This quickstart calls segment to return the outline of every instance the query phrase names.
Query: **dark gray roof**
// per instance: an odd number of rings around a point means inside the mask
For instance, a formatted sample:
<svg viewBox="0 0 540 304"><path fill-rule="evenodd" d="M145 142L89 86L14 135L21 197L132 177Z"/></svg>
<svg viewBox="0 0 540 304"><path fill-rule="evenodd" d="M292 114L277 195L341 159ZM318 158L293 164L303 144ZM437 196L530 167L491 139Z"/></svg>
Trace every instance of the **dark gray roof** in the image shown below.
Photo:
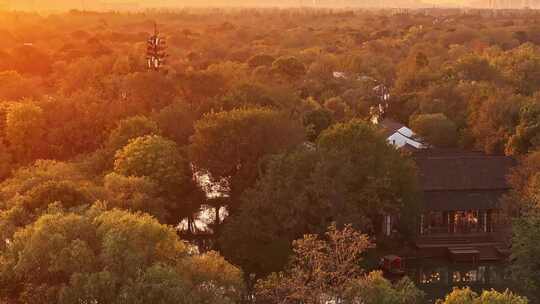
<svg viewBox="0 0 540 304"><path fill-rule="evenodd" d="M503 156L488 155L476 152L450 152L428 151L419 152L414 155L419 172L419 176L422 188L425 191L479 190L506 190L510 188L507 180L507 176L510 170L515 164L515 160L511 157Z"/></svg>
<svg viewBox="0 0 540 304"><path fill-rule="evenodd" d="M469 210L480 210L499 209L500 198L507 192L503 190L488 191L482 190L480 191L432 191L424 192L424 209L431 211L446 211Z"/></svg>
<svg viewBox="0 0 540 304"><path fill-rule="evenodd" d="M506 156L496 155L488 155L478 152L451 150L440 150L430 149L415 153L414 158L418 168L420 183L424 197L424 206L427 210L442 211L481 209L498 209L500 199L510 188L507 178L511 168L516 164L515 159Z"/></svg>

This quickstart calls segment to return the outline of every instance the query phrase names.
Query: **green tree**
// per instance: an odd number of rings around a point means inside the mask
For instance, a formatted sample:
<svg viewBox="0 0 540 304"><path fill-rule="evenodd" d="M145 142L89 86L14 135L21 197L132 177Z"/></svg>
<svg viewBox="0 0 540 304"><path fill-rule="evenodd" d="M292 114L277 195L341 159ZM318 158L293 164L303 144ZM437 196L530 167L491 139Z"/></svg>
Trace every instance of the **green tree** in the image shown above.
<svg viewBox="0 0 540 304"><path fill-rule="evenodd" d="M177 95L177 89L172 79L161 73L153 72L138 72L127 75L122 86L122 89L126 97L130 102L133 114L149 113L152 110L158 110L172 103Z"/></svg>
<svg viewBox="0 0 540 304"><path fill-rule="evenodd" d="M540 102L536 99L533 101L529 101L522 106L519 115L519 123L516 127L515 132L510 138L506 148L506 153L515 155L524 154L532 150L536 150L540 145Z"/></svg>
<svg viewBox="0 0 540 304"><path fill-rule="evenodd" d="M311 64L307 70L307 74L308 78L319 81L328 82L332 81L334 77L333 73L336 71L343 71L337 65L336 58L332 56L326 57L320 57L315 61ZM345 76L344 78L340 78L340 80L345 80L346 78ZM345 71L341 72L345 74Z"/></svg>
<svg viewBox="0 0 540 304"><path fill-rule="evenodd" d="M197 298L195 303L210 304L216 303L219 304L232 304L239 303L243 292L245 288L242 271L238 268L232 265L221 256L218 252L211 251L203 254L192 256L190 263L186 263L184 270L189 277L192 284L196 286ZM212 282L216 286L208 286L208 282Z"/></svg>
<svg viewBox="0 0 540 304"><path fill-rule="evenodd" d="M342 99L338 97L334 97L329 99L325 101L324 106L327 110L331 112L333 116L333 120L337 122L341 122L345 121L348 116L350 116L350 111L351 111L349 107Z"/></svg>
<svg viewBox="0 0 540 304"><path fill-rule="evenodd" d="M8 201L20 195L24 195L33 189L50 182L62 182L64 181L77 183L81 185L88 185L87 178L80 170L78 166L74 163L70 163L48 160L39 160L32 164L14 171L12 177L6 180L0 184L0 200Z"/></svg>
<svg viewBox="0 0 540 304"><path fill-rule="evenodd" d="M416 177L414 167L410 161L403 157L392 147L367 123L355 120L344 124L338 124L322 133L316 146L305 145L294 151L270 157L265 163L262 174L255 185L244 193L241 199L240 211L226 222L220 244L225 256L243 268L246 272L261 275L280 270L286 262L291 250L290 246L291 242L306 233L322 233L333 220L339 224L354 223L355 227L375 234L381 226L380 220L384 214L400 213L403 219L401 232L405 234L415 231L414 214L418 211Z"/></svg>
<svg viewBox="0 0 540 304"><path fill-rule="evenodd" d="M535 93L540 86L540 57L538 54L538 47L530 43L526 43L514 49L508 51L495 60L495 64L502 70L508 81L513 87L516 93L526 95L531 95Z"/></svg>
<svg viewBox="0 0 540 304"><path fill-rule="evenodd" d="M524 102L523 98L519 96L499 92L489 96L487 100L481 103L476 110L472 111L469 117L469 124L471 132L474 137L476 147L488 153L503 153L512 134L514 134L514 130L519 120L519 113L521 106Z"/></svg>
<svg viewBox="0 0 540 304"><path fill-rule="evenodd" d="M525 212L533 211L536 209L540 209L540 201L539 196L540 192L538 187L540 180L540 151L536 151L528 154L520 159L518 165L514 167L508 177L508 179L512 188L511 195L511 200L509 201L512 205L514 212L510 213L515 216L518 216L520 212Z"/></svg>
<svg viewBox="0 0 540 304"><path fill-rule="evenodd" d="M8 149L2 141L0 141L0 182L4 180L7 176L8 177L11 172L13 166L12 162L12 158L11 154L8 150Z"/></svg>
<svg viewBox="0 0 540 304"><path fill-rule="evenodd" d="M216 108L221 108L224 110L232 110L236 108L255 107L265 107L277 109L286 109L292 106L292 101L285 97L287 104L281 103L280 93L278 88L271 88L267 86L255 83L240 83L234 87L222 98Z"/></svg>
<svg viewBox="0 0 540 304"><path fill-rule="evenodd" d="M56 67L54 72L57 84L58 90L67 95L71 95L86 88L93 88L99 90L103 89L108 79L107 76L112 62L110 62L105 58L98 60L94 58L86 57L79 58L62 67Z"/></svg>
<svg viewBox="0 0 540 304"><path fill-rule="evenodd" d="M24 98L31 98L39 96L39 89L34 82L22 76L18 73L14 71L2 71L0 74L0 100L18 101Z"/></svg>
<svg viewBox="0 0 540 304"><path fill-rule="evenodd" d="M114 165L114 171L119 174L125 176L146 177L157 184L160 190L160 196L164 198L167 204L165 207L169 213L168 222L172 224L177 224L182 218L191 216L198 208L203 199L202 195L195 184L193 179L193 175L186 159L182 154L175 142L156 135L149 135L135 139L116 153Z"/></svg>
<svg viewBox="0 0 540 304"><path fill-rule="evenodd" d="M415 65L419 68L424 68L428 66L429 64L429 59L427 56L427 55L422 52L418 52L415 57Z"/></svg>
<svg viewBox="0 0 540 304"><path fill-rule="evenodd" d="M307 136L310 141L315 141L320 134L331 125L333 120L332 113L328 110L322 108L318 108L308 112L308 113L304 114L303 122L306 127L307 131Z"/></svg>
<svg viewBox="0 0 540 304"><path fill-rule="evenodd" d="M403 156L391 146L387 142L372 126L362 120L352 120L349 122L335 125L323 132L318 140L318 147L323 156L323 161L319 164L314 173L316 185L315 189L320 193L328 196L334 203L354 206L370 219L373 227L381 227L378 222L383 214L401 213L403 217L414 221L412 214L418 211L416 174L415 167L411 160ZM402 233L412 233L415 226L414 222L403 221ZM368 231L365 226L363 231Z"/></svg>
<svg viewBox="0 0 540 304"><path fill-rule="evenodd" d="M426 143L439 147L452 147L456 146L458 137L457 130L455 123L449 119L442 113L438 113L434 114L422 114L412 117L410 123L411 127L420 137L424 139Z"/></svg>
<svg viewBox="0 0 540 304"><path fill-rule="evenodd" d="M416 52L412 51L407 58L406 58L400 63L396 72L397 78L395 82L395 90L398 94L407 93L414 93L424 89L432 82L437 79L437 75L431 67L427 55L421 52Z"/></svg>
<svg viewBox="0 0 540 304"><path fill-rule="evenodd" d="M188 104L184 102L178 101L162 109L153 116L164 136L175 141L179 147L185 146L189 144L189 137L193 135L195 122L200 118L200 111L194 109Z"/></svg>
<svg viewBox="0 0 540 304"><path fill-rule="evenodd" d="M368 237L355 230L350 226L346 226L342 229L337 229L335 225L331 225L323 239L315 235L306 235L302 238L293 242L293 251L287 268L284 272L271 274L267 279L258 281L256 288L257 297L272 303L294 303L298 302L317 303L322 299L333 300L343 299L346 284L350 281L361 276L364 271L359 265L362 259L362 255L370 244Z"/></svg>
<svg viewBox="0 0 540 304"><path fill-rule="evenodd" d="M520 287L522 292L530 297L531 300L539 300L538 294L540 293L540 263L533 257L540 252L540 152L536 151L520 159L519 163L512 171L508 178L511 186L512 190L505 200L507 210L506 214L512 218L512 234L511 236L512 250L510 271L515 282L516 286Z"/></svg>
<svg viewBox="0 0 540 304"><path fill-rule="evenodd" d="M99 196L96 187L84 180L84 178L73 166L62 163L41 161L32 166L15 171L12 177L0 184L0 200L4 203L0 205L0 237L4 240L10 240L17 230L33 222L42 215L52 209L63 208L67 210L76 210L90 204ZM7 245L2 241L0 247Z"/></svg>
<svg viewBox="0 0 540 304"><path fill-rule="evenodd" d="M453 67L459 78L464 80L475 81L489 81L497 79L497 71L486 58L483 58L476 55L471 55L469 54L456 61Z"/></svg>
<svg viewBox="0 0 540 304"><path fill-rule="evenodd" d="M117 126L110 134L106 145L108 149L114 152L121 149L125 146L132 140L142 136L151 135L159 135L160 131L156 122L143 116L135 116L130 118L125 119L119 122Z"/></svg>
<svg viewBox="0 0 540 304"><path fill-rule="evenodd" d="M22 201L26 209L32 211L40 210L44 212L48 206L54 203L60 203L64 208L68 209L79 206L93 204L93 198L91 194L88 190L72 181L48 181L30 189L29 191L25 193Z"/></svg>
<svg viewBox="0 0 540 304"><path fill-rule="evenodd" d="M168 213L166 207L166 201L161 195L160 189L158 184L147 177L143 176L125 176L114 173L111 173L104 177L104 185L106 200L109 207L133 211L133 212L140 211L148 213L163 221L167 219Z"/></svg>
<svg viewBox="0 0 540 304"><path fill-rule="evenodd" d="M179 239L174 229L160 224L150 216L116 210L105 211L96 206L82 213L66 213L59 211L42 216L34 223L19 231L8 248L0 252L0 286L2 294L9 300L27 303L59 303L72 304L84 302L121 303L233 303L239 300L243 291L241 272L215 254L202 256L191 253L191 249ZM197 267L200 258L212 265L218 265L222 273L201 272Z"/></svg>
<svg viewBox="0 0 540 304"><path fill-rule="evenodd" d="M440 300L439 299L438 304L472 304L474 300L478 297L477 293L476 293L469 288L465 288L463 289L454 289L450 294L446 296L444 301Z"/></svg>
<svg viewBox="0 0 540 304"><path fill-rule="evenodd" d="M39 107L29 102L15 103L9 107L6 118L6 128L5 126L6 139L9 143L9 147L15 160L22 163L28 162L40 157L45 157L46 155L44 138L46 127L43 110Z"/></svg>
<svg viewBox="0 0 540 304"><path fill-rule="evenodd" d="M335 212L330 201L320 200L310 193L310 178L319 157L316 152L305 148L299 150L270 157L265 166L264 174L259 178L253 189L248 189L242 196L242 203L239 213L231 216L224 224L223 232L219 239L220 248L225 256L235 264L240 265L247 274L265 275L271 272L280 270L286 263L291 252L291 243L306 233L322 233L330 223Z"/></svg>
<svg viewBox="0 0 540 304"><path fill-rule="evenodd" d="M139 304L148 303L197 303L197 297L193 296L190 290L191 286L186 281L178 272L171 268L159 265L157 265L148 269L133 282L123 288L121 292L125 294L123 301L127 303L135 303ZM79 299L75 297L74 301L65 301L68 303L80 303Z"/></svg>
<svg viewBox="0 0 540 304"><path fill-rule="evenodd" d="M13 49L13 53L17 56L12 56L13 60L12 65L15 70L22 74L29 74L38 76L42 75L43 76L49 74L51 71L52 63L52 59L48 54L37 47L32 45L19 45Z"/></svg>
<svg viewBox="0 0 540 304"><path fill-rule="evenodd" d="M526 304L530 302L524 297L522 297L513 293L508 290L502 293L494 290L489 291L485 290L479 295L468 288L459 289L455 288L450 294L446 296L445 300L438 300L437 304L497 304Z"/></svg>
<svg viewBox="0 0 540 304"><path fill-rule="evenodd" d="M324 237L320 238L316 235L307 235L293 243L294 250L288 266L284 272L270 274L266 279L258 281L256 287L256 296L264 303L324 303L328 301L345 301L353 303L359 301L363 303L386 303L407 304L418 303L423 297L422 292L416 289L410 281L404 280L394 286L379 273L371 273L366 276L361 266L362 256L369 245L368 237L356 231L350 225L338 230L333 224L329 228Z"/></svg>
<svg viewBox="0 0 540 304"><path fill-rule="evenodd" d="M93 90L79 91L69 96L55 96L39 102L39 106L43 109L43 113L46 121L47 130L46 134L47 151L50 158L61 160L67 160L84 153L88 153L94 151L103 145L110 127L118 117L118 113L115 107L115 103L101 97L101 93Z"/></svg>
<svg viewBox="0 0 540 304"><path fill-rule="evenodd" d="M235 84L241 82L247 78L248 72L249 70L247 65L243 63L228 61L225 61L217 63L211 64L206 70L211 74L220 75L225 81L226 88L229 88Z"/></svg>
<svg viewBox="0 0 540 304"><path fill-rule="evenodd" d="M280 57L274 61L272 65L272 69L279 74L289 79L296 80L306 74L306 67L297 58L293 57Z"/></svg>
<svg viewBox="0 0 540 304"><path fill-rule="evenodd" d="M490 303L497 304L525 304L529 303L528 299L522 296L513 293L507 290L502 293L494 290L486 291L485 289L481 294L477 302L477 303L482 304L492 304Z"/></svg>
<svg viewBox="0 0 540 304"><path fill-rule="evenodd" d="M356 279L348 283L345 294L345 298L351 303L355 303L360 302L368 304L376 304L380 303L389 304L412 304L421 303L425 294L416 287L412 281L406 277L398 281L394 284L388 280L384 278L382 272L375 271Z"/></svg>
<svg viewBox="0 0 540 304"><path fill-rule="evenodd" d="M301 124L286 117L280 112L258 108L252 109L238 109L227 112L209 113L195 124L195 134L191 137L190 154L192 161L197 169L209 174L214 181L227 180L230 189L229 194L233 196L237 196L254 183L258 174L257 164L264 156L281 152L298 145L304 138L304 133Z"/></svg>
<svg viewBox="0 0 540 304"><path fill-rule="evenodd" d="M275 60L275 58L269 55L263 54L259 54L251 57L247 62L248 66L251 68L256 68L261 66L265 66L270 67Z"/></svg>
<svg viewBox="0 0 540 304"><path fill-rule="evenodd" d="M190 178L186 171L187 163L186 159L182 156L176 144L172 141L156 135L148 135L135 139L116 153L115 160L114 169L116 173L126 176L145 176L157 182L163 188L168 191L173 191L187 182Z"/></svg>
<svg viewBox="0 0 540 304"><path fill-rule="evenodd" d="M177 75L177 79L179 82L179 88L183 95L190 104L192 106L198 106L210 99L222 95L226 88L226 79L221 75L217 73L211 73L205 70L201 71L195 71Z"/></svg>
<svg viewBox="0 0 540 304"><path fill-rule="evenodd" d="M540 252L540 212L539 209L514 220L512 227L513 232L512 243L512 259L511 272L513 277L525 294L529 295L532 300L539 300L540 288L540 262L535 258ZM540 181L537 185L540 186Z"/></svg>
<svg viewBox="0 0 540 304"><path fill-rule="evenodd" d="M455 123L458 129L466 127L467 113L463 110L467 108L468 103L472 103L468 98L464 97L462 91L462 86L469 86L468 82L466 85L462 83L451 81L446 81L442 83L432 83L418 95L419 107L416 111L417 114L431 114L442 113L449 119ZM408 119L410 121L412 117Z"/></svg>

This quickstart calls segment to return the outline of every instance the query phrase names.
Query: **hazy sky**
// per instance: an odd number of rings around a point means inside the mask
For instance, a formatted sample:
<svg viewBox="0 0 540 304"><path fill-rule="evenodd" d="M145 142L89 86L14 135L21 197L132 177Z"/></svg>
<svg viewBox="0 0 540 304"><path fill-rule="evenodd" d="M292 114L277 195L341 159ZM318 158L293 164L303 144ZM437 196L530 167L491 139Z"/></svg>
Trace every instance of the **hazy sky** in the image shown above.
<svg viewBox="0 0 540 304"><path fill-rule="evenodd" d="M229 4L234 6L243 4L250 5L269 5L273 6L278 5L296 6L301 5L311 5L316 1L326 6L334 4L341 6L354 6L359 5L376 6L381 5L386 7L391 6L395 7L400 6L420 5L421 3L429 5L433 4L438 5L450 4L455 5L465 5L471 3L477 3L489 0L0 0L0 4L3 2L10 3L12 8L18 9L22 8L47 9L55 9L82 8L93 9L111 7L135 7L138 5L141 7L166 7L182 6L186 5L190 6L195 5L225 5Z"/></svg>
<svg viewBox="0 0 540 304"><path fill-rule="evenodd" d="M0 2L10 2L14 5L20 3L31 3L42 4L49 3L54 6L55 4L68 5L70 4L76 6L80 5L82 3L92 4L111 3L138 3L146 5L150 5L154 4L159 5L181 5L187 2L191 3L198 2L202 4L205 2L219 2L214 0L10 0L0 0ZM295 3L303 1L301 0L242 0L246 3L269 2ZM463 3L469 0L417 0L420 1L434 3ZM371 1L367 0L349 0L346 2L355 2L359 3ZM342 0L332 0L338 4ZM330 2L331 0L324 0L322 1ZM227 2L226 0L222 0L221 2ZM241 1L233 1L237 3ZM310 2L309 0L302 2Z"/></svg>

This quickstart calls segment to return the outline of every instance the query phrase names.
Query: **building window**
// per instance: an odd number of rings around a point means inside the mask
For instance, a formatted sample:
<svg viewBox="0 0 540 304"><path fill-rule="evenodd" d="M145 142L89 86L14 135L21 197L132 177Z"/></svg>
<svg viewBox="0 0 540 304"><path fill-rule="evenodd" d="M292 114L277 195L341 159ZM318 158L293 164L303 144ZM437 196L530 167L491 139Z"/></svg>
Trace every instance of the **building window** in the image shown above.
<svg viewBox="0 0 540 304"><path fill-rule="evenodd" d="M455 229L456 233L474 233L482 231L482 227L480 224L480 214L479 210L470 210L466 211L456 211L454 217L455 225Z"/></svg>
<svg viewBox="0 0 540 304"><path fill-rule="evenodd" d="M446 220L445 219L445 213L443 212L437 211L433 211L428 214L429 217L427 223L427 233L430 234L434 234L447 233L448 231L448 225Z"/></svg>

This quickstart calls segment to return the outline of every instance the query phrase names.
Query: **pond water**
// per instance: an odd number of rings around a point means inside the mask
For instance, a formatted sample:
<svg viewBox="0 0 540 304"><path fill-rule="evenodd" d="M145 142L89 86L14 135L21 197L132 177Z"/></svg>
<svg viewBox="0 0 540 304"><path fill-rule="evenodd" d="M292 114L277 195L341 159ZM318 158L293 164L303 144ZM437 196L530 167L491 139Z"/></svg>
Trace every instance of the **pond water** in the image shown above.
<svg viewBox="0 0 540 304"><path fill-rule="evenodd" d="M453 263L447 260L422 259L420 260L413 260L405 262L405 267L407 275L419 288L425 292L428 303L433 303L438 299L444 298L444 296L452 291L453 287L463 287L468 286L477 291L493 289L503 291L510 287L510 281L507 274L505 263Z"/></svg>

